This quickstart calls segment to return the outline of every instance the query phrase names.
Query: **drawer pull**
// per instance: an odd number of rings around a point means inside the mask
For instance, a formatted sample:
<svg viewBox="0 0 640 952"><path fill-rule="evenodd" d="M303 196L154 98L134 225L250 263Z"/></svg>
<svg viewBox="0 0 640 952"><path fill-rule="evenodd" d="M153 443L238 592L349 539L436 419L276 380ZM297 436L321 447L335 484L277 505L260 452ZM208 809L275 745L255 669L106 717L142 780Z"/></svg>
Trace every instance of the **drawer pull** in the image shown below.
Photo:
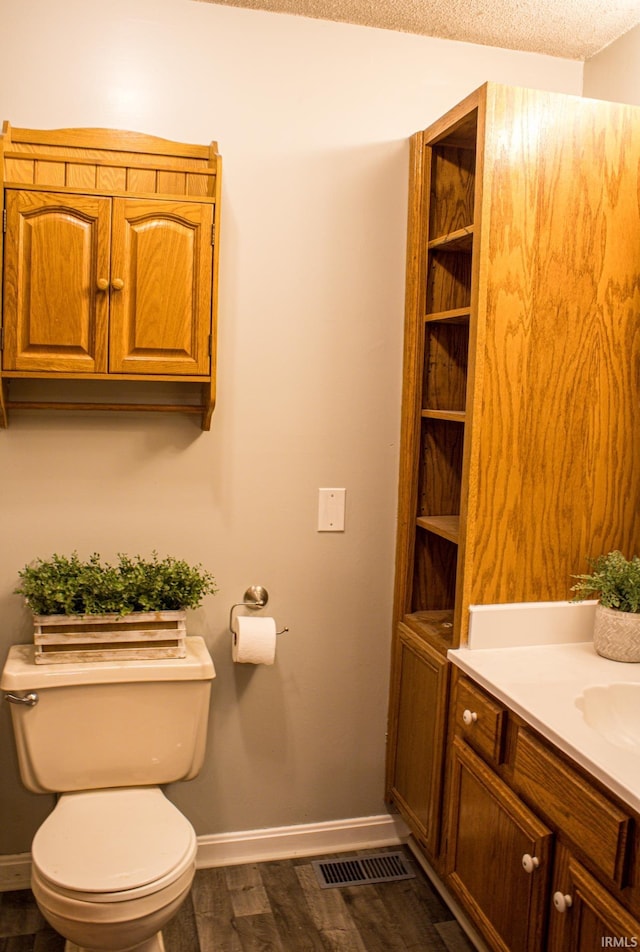
<svg viewBox="0 0 640 952"><path fill-rule="evenodd" d="M559 891L556 891L553 896L553 903L556 910L560 913L564 913L570 909L572 905L572 897Z"/></svg>
<svg viewBox="0 0 640 952"><path fill-rule="evenodd" d="M525 871L529 874L533 873L539 865L539 859L533 855L533 857L529 854L524 854L522 858L522 865Z"/></svg>
<svg viewBox="0 0 640 952"><path fill-rule="evenodd" d="M470 726L477 721L478 716L476 712L473 712L468 709L464 709L462 717L463 721L466 726Z"/></svg>

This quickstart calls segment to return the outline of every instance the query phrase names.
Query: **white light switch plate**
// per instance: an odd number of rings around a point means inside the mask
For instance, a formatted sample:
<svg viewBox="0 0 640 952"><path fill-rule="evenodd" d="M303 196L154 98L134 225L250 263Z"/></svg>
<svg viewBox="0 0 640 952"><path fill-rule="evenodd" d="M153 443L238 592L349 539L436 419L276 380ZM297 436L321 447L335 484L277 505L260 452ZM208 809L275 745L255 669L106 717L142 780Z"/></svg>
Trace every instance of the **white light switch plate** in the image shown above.
<svg viewBox="0 0 640 952"><path fill-rule="evenodd" d="M318 531L344 531L345 519L346 488L320 488L319 493L318 516Z"/></svg>

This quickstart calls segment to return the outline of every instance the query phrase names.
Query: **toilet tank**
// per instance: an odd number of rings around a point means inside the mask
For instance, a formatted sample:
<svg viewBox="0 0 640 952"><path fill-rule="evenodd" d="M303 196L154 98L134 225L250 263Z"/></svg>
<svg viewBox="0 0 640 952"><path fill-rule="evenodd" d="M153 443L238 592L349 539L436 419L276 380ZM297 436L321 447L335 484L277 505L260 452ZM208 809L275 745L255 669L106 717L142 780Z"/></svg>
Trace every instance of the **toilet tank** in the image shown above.
<svg viewBox="0 0 640 952"><path fill-rule="evenodd" d="M211 683L216 674L204 641L199 637L186 637L187 657L175 659L49 664L35 664L33 645L12 645L0 679L0 690L21 696L34 691L39 696L36 705L10 704L22 782L33 792L64 792L100 788L157 785L194 778L202 766L206 741Z"/></svg>

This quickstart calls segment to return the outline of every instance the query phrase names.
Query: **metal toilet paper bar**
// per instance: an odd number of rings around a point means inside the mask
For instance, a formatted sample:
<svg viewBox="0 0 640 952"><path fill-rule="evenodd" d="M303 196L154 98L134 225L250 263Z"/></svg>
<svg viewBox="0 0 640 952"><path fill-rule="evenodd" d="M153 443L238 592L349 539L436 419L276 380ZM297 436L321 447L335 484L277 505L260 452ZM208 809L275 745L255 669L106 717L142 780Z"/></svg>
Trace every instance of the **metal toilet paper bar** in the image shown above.
<svg viewBox="0 0 640 952"><path fill-rule="evenodd" d="M236 608L241 607L246 607L252 611L256 611L263 608L267 605L269 596L267 590L263 587L259 585L253 585L248 588L244 594L243 601L235 604L231 606L229 620L229 628L234 637L237 637L237 633L234 627L234 620L233 613ZM288 627L285 627L281 630L276 632L277 636L289 631Z"/></svg>

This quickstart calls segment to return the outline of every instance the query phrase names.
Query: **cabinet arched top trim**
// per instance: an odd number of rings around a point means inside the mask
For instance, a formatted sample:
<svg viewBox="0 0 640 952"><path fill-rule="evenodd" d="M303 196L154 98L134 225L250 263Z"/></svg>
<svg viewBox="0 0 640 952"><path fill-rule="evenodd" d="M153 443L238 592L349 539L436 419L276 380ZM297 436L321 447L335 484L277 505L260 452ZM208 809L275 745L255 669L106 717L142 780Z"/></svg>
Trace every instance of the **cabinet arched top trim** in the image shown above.
<svg viewBox="0 0 640 952"><path fill-rule="evenodd" d="M96 149L118 152L129 152L208 160L218 152L218 144L214 140L208 146L204 145L184 143L138 132L105 128L63 128L47 130L36 130L11 126L10 122L5 120L3 124L3 137L5 141L5 147L15 148L21 146L34 148L44 146L78 148L83 150Z"/></svg>

